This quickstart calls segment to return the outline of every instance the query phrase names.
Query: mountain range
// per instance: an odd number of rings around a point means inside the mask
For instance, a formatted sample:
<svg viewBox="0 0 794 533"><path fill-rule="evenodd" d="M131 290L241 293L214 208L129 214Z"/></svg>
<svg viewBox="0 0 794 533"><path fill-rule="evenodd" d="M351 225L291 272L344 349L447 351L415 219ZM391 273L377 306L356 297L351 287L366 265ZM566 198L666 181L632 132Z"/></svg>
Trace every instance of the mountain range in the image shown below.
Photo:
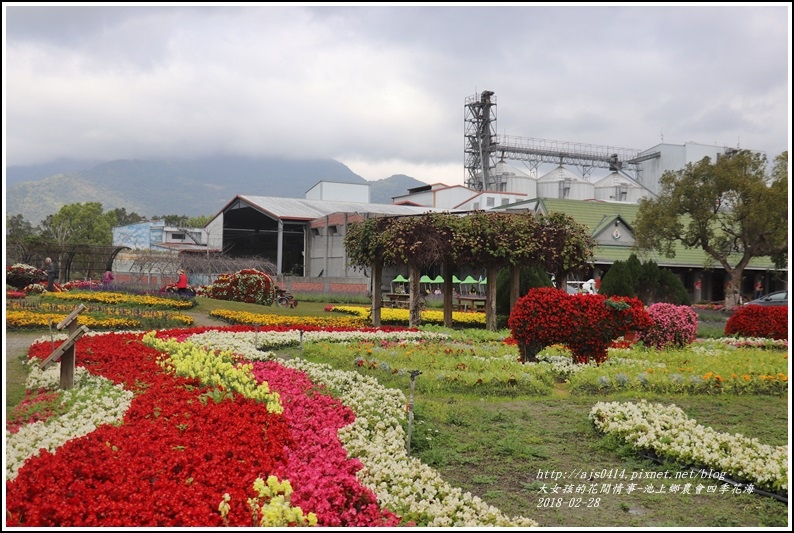
<svg viewBox="0 0 794 533"><path fill-rule="evenodd" d="M402 174L375 181L368 181L334 159L306 159L260 158L237 156L213 156L193 159L163 160L116 160L107 162L62 160L42 165L6 167L5 199L6 215L22 214L25 220L35 226L49 215L57 213L62 206L75 203L100 202L104 211L118 208L147 217L164 215L213 216L237 195L304 198L307 191L321 181L370 184L370 202L392 204L392 197L406 194L409 188L424 186L424 182Z"/></svg>

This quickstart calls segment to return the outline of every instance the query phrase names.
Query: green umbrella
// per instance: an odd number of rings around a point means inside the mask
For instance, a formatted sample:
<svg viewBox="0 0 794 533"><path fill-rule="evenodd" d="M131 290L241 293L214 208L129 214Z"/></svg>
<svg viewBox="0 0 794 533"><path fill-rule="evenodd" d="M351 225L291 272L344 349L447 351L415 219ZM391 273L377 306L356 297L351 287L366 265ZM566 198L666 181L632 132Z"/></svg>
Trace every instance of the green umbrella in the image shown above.
<svg viewBox="0 0 794 533"><path fill-rule="evenodd" d="M469 275L461 282L459 283L466 284L474 284L478 283L478 281L474 279L471 275Z"/></svg>
<svg viewBox="0 0 794 533"><path fill-rule="evenodd" d="M421 275L420 282L423 283L431 283L433 282L428 275L423 275L422 277Z"/></svg>
<svg viewBox="0 0 794 533"><path fill-rule="evenodd" d="M484 278L483 280L478 283L482 284L487 284L487 278Z"/></svg>
<svg viewBox="0 0 794 533"><path fill-rule="evenodd" d="M460 284L461 282L461 280L456 277L458 276L453 275L453 283Z"/></svg>
<svg viewBox="0 0 794 533"><path fill-rule="evenodd" d="M408 282L409 280L404 278L401 274L396 277L396 278L392 280L392 283L399 282Z"/></svg>
<svg viewBox="0 0 794 533"><path fill-rule="evenodd" d="M444 280L442 276L440 275L439 275L431 282L434 283L444 283Z"/></svg>

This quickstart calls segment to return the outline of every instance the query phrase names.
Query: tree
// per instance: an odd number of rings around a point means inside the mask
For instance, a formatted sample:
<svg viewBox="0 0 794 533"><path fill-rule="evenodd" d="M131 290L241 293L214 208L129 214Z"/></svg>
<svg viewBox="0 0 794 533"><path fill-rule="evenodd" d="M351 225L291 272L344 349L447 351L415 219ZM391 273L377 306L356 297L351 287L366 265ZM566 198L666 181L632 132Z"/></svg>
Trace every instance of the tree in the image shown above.
<svg viewBox="0 0 794 533"><path fill-rule="evenodd" d="M134 212L127 213L126 208L116 208L110 211L115 215L116 219L116 226L125 226L142 222L146 221L146 218Z"/></svg>
<svg viewBox="0 0 794 533"><path fill-rule="evenodd" d="M524 266L519 268L519 294L524 295L532 288L547 287L552 287L553 285L547 272L540 266L534 265L532 266ZM496 311L498 315L509 315L515 303L511 301L511 294L512 270L502 269L498 275L496 283Z"/></svg>
<svg viewBox="0 0 794 533"><path fill-rule="evenodd" d="M447 213L427 213L417 216L380 217L350 224L345 242L349 263L356 268L371 268L373 273L373 325L379 325L381 269L383 265L403 264L408 266L411 283L409 310L409 325L413 327L419 324L421 318L418 298L420 269L441 264L444 281L444 325L452 326L452 266L457 265L477 265L485 268L488 280L486 302L486 329L496 330L496 282L500 268L511 267L511 308L518 295L520 270L522 266L542 266L547 271L564 275L581 269L592 257L592 241L585 228L564 215L523 215L478 211L465 216Z"/></svg>
<svg viewBox="0 0 794 533"><path fill-rule="evenodd" d="M152 217L152 220L163 220L166 226L177 227L186 227L189 219L186 215L178 215L173 214L169 215L164 215Z"/></svg>
<svg viewBox="0 0 794 533"><path fill-rule="evenodd" d="M8 240L29 241L33 239L36 235L36 232L33 226L25 220L23 214L18 214L12 216L6 215L6 236Z"/></svg>
<svg viewBox="0 0 794 533"><path fill-rule="evenodd" d="M42 236L60 244L112 245L112 229L116 222L116 215L112 211L102 214L102 204L98 202L89 202L64 205L56 214L47 216L42 222Z"/></svg>
<svg viewBox="0 0 794 533"><path fill-rule="evenodd" d="M690 299L682 282L675 274L668 270L659 268L655 261L641 262L633 252L626 261L616 261L603 277L599 293L608 296L616 296L637 297L647 306L660 302L678 305L690 305Z"/></svg>
<svg viewBox="0 0 794 533"><path fill-rule="evenodd" d="M200 215L201 216L192 217L187 220L186 226L190 228L202 228L208 224L213 218L212 216L208 216Z"/></svg>
<svg viewBox="0 0 794 533"><path fill-rule="evenodd" d="M788 153L784 152L776 158L771 174L767 175L767 160L763 155L744 150L720 157L715 164L707 157L678 171L664 173L660 180L660 192L657 199L642 199L634 225L637 249L656 250L667 257L675 257L675 245L680 244L687 248L700 248L724 268L734 289L726 295L726 308L731 309L737 304L744 270L752 258L770 256L784 265L788 248Z"/></svg>

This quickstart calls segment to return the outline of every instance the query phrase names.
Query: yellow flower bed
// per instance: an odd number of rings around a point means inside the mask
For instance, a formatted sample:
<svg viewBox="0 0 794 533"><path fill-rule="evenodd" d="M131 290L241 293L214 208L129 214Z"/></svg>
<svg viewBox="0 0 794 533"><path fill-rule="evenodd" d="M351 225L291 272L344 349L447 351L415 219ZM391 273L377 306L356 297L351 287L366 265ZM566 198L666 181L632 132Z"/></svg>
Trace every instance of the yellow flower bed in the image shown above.
<svg viewBox="0 0 794 533"><path fill-rule="evenodd" d="M179 309L188 309L194 307L195 302L191 300L187 300L168 298L164 298L147 295L131 295L120 293L97 291L71 291L67 292L48 293L44 298L49 299L53 299L66 301L95 302L111 305L125 304L126 303L151 307L161 307Z"/></svg>
<svg viewBox="0 0 794 533"><path fill-rule="evenodd" d="M117 309L106 309L102 313L119 315L121 318L97 318L87 315L78 315L77 324L96 329L137 329L143 326L142 319L160 321L165 324L175 322L180 325L191 326L194 322L193 317L179 313L152 310L135 312L131 310ZM51 324L56 325L62 321L69 313L35 312L28 310L7 310L6 317L6 326L10 329L33 328L47 327Z"/></svg>
<svg viewBox="0 0 794 533"><path fill-rule="evenodd" d="M20 328L35 328L46 327L51 323L55 326L67 316L66 314L44 313L35 313L27 311L17 311L9 310L6 315L6 324L9 329ZM77 320L78 325L84 325L90 328L103 329L134 329L141 327L141 321L127 318L116 318L96 319L89 316L78 315ZM192 321L192 317L188 318Z"/></svg>
<svg viewBox="0 0 794 533"><path fill-rule="evenodd" d="M453 323L462 326L484 326L486 321L484 312L462 312L452 311L452 317ZM405 309L387 308L381 308L381 323L403 324L407 325L409 321L409 310ZM357 306L348 306L334 305L333 310L358 316L369 322L371 311L369 307ZM444 314L443 310L434 310L421 310L420 315L423 323L442 325L444 324Z"/></svg>
<svg viewBox="0 0 794 533"><path fill-rule="evenodd" d="M368 326L366 320L357 318L339 317L327 317L286 316L270 314L257 314L248 312L232 311L222 309L218 309L211 312L210 316L219 318L233 324L241 324L263 326L286 326L305 325L319 327L325 327L356 328Z"/></svg>

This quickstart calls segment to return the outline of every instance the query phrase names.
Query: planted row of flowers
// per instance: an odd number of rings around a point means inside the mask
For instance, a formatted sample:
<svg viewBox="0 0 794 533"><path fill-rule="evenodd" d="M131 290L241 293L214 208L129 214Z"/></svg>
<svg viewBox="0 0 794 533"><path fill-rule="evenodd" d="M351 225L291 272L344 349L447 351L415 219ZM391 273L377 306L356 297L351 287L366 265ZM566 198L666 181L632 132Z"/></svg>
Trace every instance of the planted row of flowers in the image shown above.
<svg viewBox="0 0 794 533"><path fill-rule="evenodd" d="M46 327L51 324L57 324L65 318L68 314L44 313L40 313L28 311L19 311L9 310L6 314L6 324L9 329L39 328ZM86 315L79 315L77 318L78 325L84 325L90 328L101 329L132 329L141 327L141 321L133 319L113 318L97 318ZM187 321L182 322L186 324L192 324L192 317L186 317Z"/></svg>
<svg viewBox="0 0 794 533"><path fill-rule="evenodd" d="M351 347L370 357L387 352L414 368L443 361L460 372L499 366L509 369L512 346L495 343L475 346L434 332L396 328L370 328L365 331L338 331L303 325L300 329L284 327L258 331L247 328L177 330L146 335L146 341L159 347L155 351L139 343L140 334L87 334L78 344L78 363L136 393L116 433L104 426L77 439L87 451L73 449L73 436L67 436L56 453L42 452L42 463L58 458L52 470L34 458L17 470L20 492L15 492L8 525L126 525L139 515L155 525L251 525L250 497L261 494L255 480L271 473L294 490L287 506L296 512L288 512L260 496L257 518L260 524L268 509L280 509L284 518L314 512L319 524L378 525L413 522L419 525L535 525L530 519L510 519L478 499L445 483L434 471L405 454L403 429L405 397L398 391L383 388L373 378L300 359L275 364L271 350L303 342L321 349L325 358L336 352L351 360ZM733 349L723 346L724 354L704 347L701 352L681 351L680 357L694 360L686 367L675 351L616 350L610 361L648 372L678 364L679 372L703 372L703 365L719 365L723 375L734 368L753 372L778 364L785 371L786 354L768 350ZM263 441L244 441L275 458L272 466L250 469L253 464L265 465L265 459L248 449L234 448L226 440L238 438L237 428L227 424L250 427L267 426ZM348 415L320 413L306 406L304 396L334 403L323 391L333 392L351 410ZM64 479L61 470L67 470L65 483L75 485L66 503L38 490L45 479ZM354 500L361 523L323 510L329 505L344 509ZM119 465L155 455L154 466L144 465L142 474ZM344 497L327 490L341 475L348 475ZM549 367L548 375L561 372L542 354L540 363L521 368ZM31 355L48 356L49 341L32 346ZM48 419L36 421L45 429L63 417L57 409ZM579 365L567 377L583 375L596 365ZM117 406L122 400L105 400L106 394L90 403ZM352 498L365 488L355 489L355 478L374 495ZM351 466L333 459L336 455L357 458ZM547 358L564 357L562 348L552 347ZM234 468L241 459L249 466L245 474ZM207 472L201 461L212 461L216 470ZM331 436L338 434L342 444L339 452ZM130 502L124 499L127 490L137 494ZM272 436L288 447L273 447ZM299 453L305 440L314 448ZM326 425L341 416L346 423ZM277 414L275 391L283 413ZM143 439L136 439L135 427L141 429ZM313 435L304 434L306 424L312 427ZM85 501L100 502L87 510ZM246 398L258 394L263 402ZM34 381L28 387L38 389L40 384ZM177 367L182 375L170 375ZM43 438L39 431L32 441Z"/></svg>
<svg viewBox="0 0 794 533"><path fill-rule="evenodd" d="M639 403L599 402L592 408L589 417L600 431L618 436L637 449L651 451L659 456L673 460L683 465L723 472L736 481L752 484L764 490L786 494L788 489L788 447L766 445L740 434L721 433L698 424L675 405L652 404L643 400Z"/></svg>
<svg viewBox="0 0 794 533"><path fill-rule="evenodd" d="M441 337L409 342L374 342L370 340L343 343L325 342L307 343L303 354L310 360L331 362L338 368L358 368L373 376L388 374L406 375L409 370L416 369L423 371L423 377L416 382L417 390L459 390L474 386L486 389L493 394L548 394L555 382L568 382L573 393L589 394L622 390L650 391L664 393L715 394L764 394L781 396L788 393L788 353L784 350L771 350L758 347L737 349L727 342L713 341L699 342L687 349L657 351L637 346L630 348L609 348L609 357L605 363L574 364L569 351L562 346L553 345L539 353L535 363L521 363L514 343L481 343L471 345L456 338Z"/></svg>
<svg viewBox="0 0 794 533"><path fill-rule="evenodd" d="M301 361L291 363L302 372L269 361L237 364L240 353L207 348L203 344L245 344L233 328L211 333L205 328L194 329L207 332L193 341L182 330L146 335L147 342L169 351L167 356L140 343L141 334L86 335L78 345L77 362L135 393L120 425L104 425L80 438L68 438L54 453L42 450L39 456L28 458L7 487L7 525L40 526L88 526L251 525L252 515L251 491L262 499L261 485L255 481L270 473L291 486L289 507L314 514L318 525L394 525L414 519L418 525L536 525L531 519L508 518L475 497L447 485L432 470L404 454L402 426L404 396L354 372L343 372ZM273 512L273 500L260 502L255 519L259 523ZM40 491L43 482L56 478L64 491ZM42 357L49 352L41 342L31 346L31 356ZM214 382L212 388L197 378L163 372L167 368ZM352 410L322 392L324 388L335 391ZM362 479L381 479L367 489L356 476L357 471ZM247 353L262 352L249 341ZM261 333L248 331L243 334L255 340ZM339 444L338 432L345 439L347 450ZM41 424L51 428L57 416Z"/></svg>
<svg viewBox="0 0 794 533"><path fill-rule="evenodd" d="M208 314L212 317L217 318L232 324L236 324L251 325L263 327L277 326L281 325L288 326L301 326L351 328L366 327L366 321L362 319L343 317L293 317L282 315L246 312L221 309L215 309Z"/></svg>
<svg viewBox="0 0 794 533"><path fill-rule="evenodd" d="M246 391L262 390L239 377L246 370L219 365L215 372L231 371L231 380L241 384L240 392L202 385L199 379L178 376L162 371L158 362L169 362L159 352L140 343L141 334L110 335L81 338L78 361L135 393L120 426L103 425L84 437L66 441L53 456L48 451L28 460L8 485L7 525L50 526L186 526L253 525L248 503L256 478L268 473L292 482L291 505L316 513L319 525L395 525L396 516L377 506L374 496L355 479L356 460L348 460L335 435L339 427L352 419L352 413L323 394L305 395L311 385L297 373L270 363L274 381L280 381L279 395L291 406L300 406L295 418L274 412L272 405L246 397ZM195 355L205 362L210 355L187 343L180 351L183 364ZM40 491L43 481L57 478L64 491ZM220 512L224 500L230 506L227 513ZM31 349L34 356L41 351L35 344Z"/></svg>
<svg viewBox="0 0 794 533"><path fill-rule="evenodd" d="M453 326L458 327L473 327L485 325L485 313L479 312L464 312L452 311ZM381 323L386 324L399 325L409 323L409 310L405 309L389 308L383 308L381 311ZM371 310L369 307L357 306L333 305L326 308L327 311L334 311L351 314L367 321L371 321ZM443 310L426 309L420 312L422 323L427 324L444 325L444 314Z"/></svg>
<svg viewBox="0 0 794 533"><path fill-rule="evenodd" d="M139 329L145 326L175 327L192 325L194 321L193 317L180 313L165 311L118 308L99 311L88 308L77 317L77 324L96 329L111 329L118 330ZM14 309L9 304L6 314L6 325L8 329L42 328L62 321L71 311L53 312L43 311L34 307L28 307L18 310ZM103 316L107 314L115 315L119 318Z"/></svg>
<svg viewBox="0 0 794 533"><path fill-rule="evenodd" d="M67 292L62 292L48 293L42 297L45 300L79 302L95 302L110 305L136 305L155 308L176 309L188 309L195 306L195 302L191 299L171 298L148 295L138 295L119 292L99 291L71 291Z"/></svg>

